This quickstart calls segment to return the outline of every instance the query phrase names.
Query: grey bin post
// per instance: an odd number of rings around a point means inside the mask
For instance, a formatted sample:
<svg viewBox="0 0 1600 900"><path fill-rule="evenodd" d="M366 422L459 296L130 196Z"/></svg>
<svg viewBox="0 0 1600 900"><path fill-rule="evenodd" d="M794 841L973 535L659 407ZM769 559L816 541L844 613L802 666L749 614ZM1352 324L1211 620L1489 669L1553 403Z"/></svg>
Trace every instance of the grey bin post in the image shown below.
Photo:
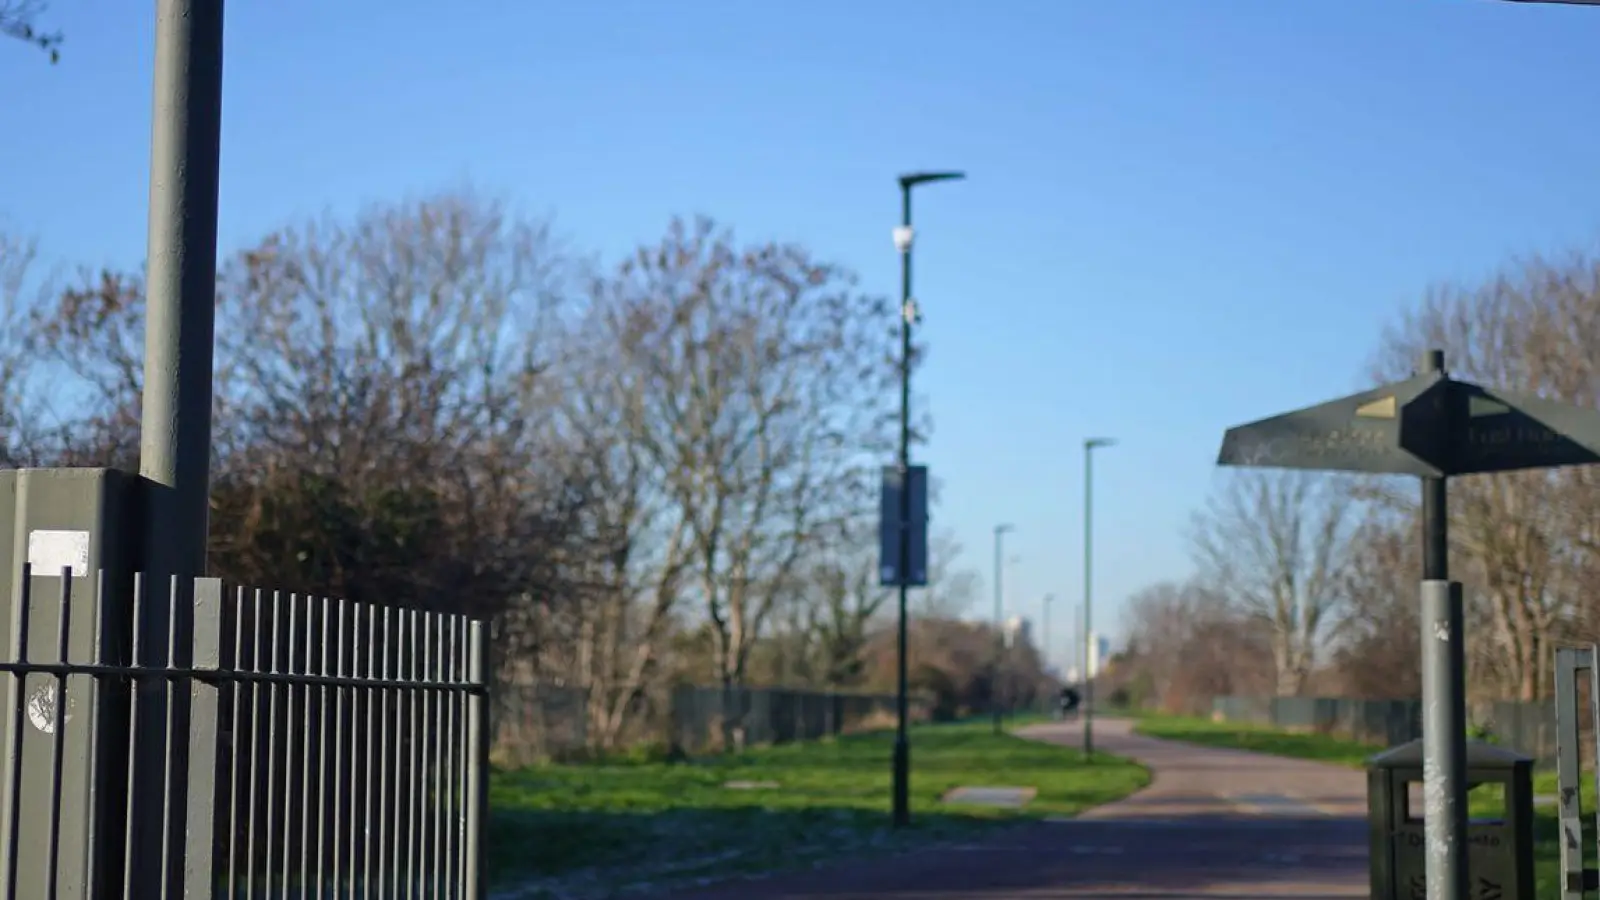
<svg viewBox="0 0 1600 900"><path fill-rule="evenodd" d="M1535 889L1532 834L1532 759L1509 749L1480 742L1467 743L1467 778L1470 808L1476 788L1497 785L1504 806L1491 817L1478 810L1469 825L1468 872L1473 900L1532 900ZM1372 900L1426 900L1424 824L1421 798L1424 754L1423 741L1416 740L1394 748L1367 760Z"/></svg>
<svg viewBox="0 0 1600 900"><path fill-rule="evenodd" d="M130 631L132 584L142 532L137 517L143 489L139 476L108 469L0 469L0 658L23 669L0 674L0 694L6 705L0 717L0 797L0 893L14 890L14 897L86 900L107 896L122 855L121 831L126 814L126 766L129 722L126 692L113 681L80 672L60 677L27 666L66 664L81 669L102 662L115 663ZM73 568L70 585L61 584L66 567ZM104 586L106 602L96 602L97 586ZM24 585L24 566L31 566L29 582ZM50 717L59 714L61 735ZM13 777L21 790L10 790Z"/></svg>

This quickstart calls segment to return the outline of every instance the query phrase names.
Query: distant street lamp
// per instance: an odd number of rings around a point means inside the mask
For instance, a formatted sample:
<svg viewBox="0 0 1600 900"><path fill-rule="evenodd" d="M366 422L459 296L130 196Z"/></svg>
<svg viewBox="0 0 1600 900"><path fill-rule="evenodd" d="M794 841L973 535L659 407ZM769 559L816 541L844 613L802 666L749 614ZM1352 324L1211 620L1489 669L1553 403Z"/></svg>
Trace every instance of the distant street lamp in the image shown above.
<svg viewBox="0 0 1600 900"><path fill-rule="evenodd" d="M994 527L994 560L993 613L995 636L994 655L990 688L994 735L1002 734L1002 710L999 686L1004 647L1003 598L1003 538L1006 533L1016 530L1012 524L999 524Z"/></svg>
<svg viewBox="0 0 1600 900"><path fill-rule="evenodd" d="M897 725L892 764L892 822L897 827L909 825L908 662L908 630L907 619L909 570L911 554L911 492L909 488L910 454L910 381L912 362L912 326L919 318L912 295L912 189L920 184L963 179L965 174L958 172L926 172L901 175L898 180L902 196L902 225L894 230L893 239L902 261L900 386L901 390L899 465L902 486L899 514L899 555L897 649Z"/></svg>
<svg viewBox="0 0 1600 900"><path fill-rule="evenodd" d="M1109 438L1089 438L1084 443L1085 486L1084 501L1084 575L1083 604L1084 658L1083 683L1083 750L1086 760L1092 759L1093 747L1094 672L1092 668L1096 662L1093 645L1095 641L1092 625L1092 535L1093 513L1092 495L1093 485L1093 450L1114 446L1116 440Z"/></svg>
<svg viewBox="0 0 1600 900"><path fill-rule="evenodd" d="M1050 622L1050 611L1054 598L1054 594L1047 594L1043 596L1042 611L1041 631L1039 642L1040 671L1047 673L1049 672Z"/></svg>

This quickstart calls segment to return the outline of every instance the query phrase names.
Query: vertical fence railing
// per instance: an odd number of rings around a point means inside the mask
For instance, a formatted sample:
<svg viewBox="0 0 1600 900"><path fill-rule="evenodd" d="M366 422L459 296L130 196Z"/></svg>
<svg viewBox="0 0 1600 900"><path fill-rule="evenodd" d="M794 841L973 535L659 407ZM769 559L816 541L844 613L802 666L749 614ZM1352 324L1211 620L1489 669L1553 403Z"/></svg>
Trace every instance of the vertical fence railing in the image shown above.
<svg viewBox="0 0 1600 900"><path fill-rule="evenodd" d="M725 725L737 729L745 747L810 740L864 730L893 727L896 703L894 695L741 687L728 691L716 686L679 686L671 695L670 742L689 752L723 749ZM928 702L920 695L912 701L912 718L919 721L927 717Z"/></svg>
<svg viewBox="0 0 1600 900"><path fill-rule="evenodd" d="M66 571L51 578L25 570L7 605L0 675L4 685L0 882L4 897L85 900L212 896L216 898L482 898L481 824L487 808L488 709L486 629L468 617L272 591L225 588L212 578L158 593ZM139 633L126 629L151 601L167 604L181 648L168 641L157 660ZM154 739L166 750L154 793L129 790L140 777L137 749ZM186 723L175 717L170 697L188 696ZM138 796L162 802L159 810L135 808Z"/></svg>
<svg viewBox="0 0 1600 900"><path fill-rule="evenodd" d="M1557 756L1557 811L1560 835L1558 854L1561 873L1560 888L1562 900L1584 900L1587 893L1600 888L1600 873L1586 865L1582 807L1583 738L1589 734L1581 719L1594 723L1597 696L1592 686L1600 683L1600 673L1595 667L1597 647L1585 648L1558 648L1556 652L1555 681L1555 697ZM1581 697L1579 683L1587 680L1592 687L1587 697ZM1588 715L1579 717L1586 706Z"/></svg>

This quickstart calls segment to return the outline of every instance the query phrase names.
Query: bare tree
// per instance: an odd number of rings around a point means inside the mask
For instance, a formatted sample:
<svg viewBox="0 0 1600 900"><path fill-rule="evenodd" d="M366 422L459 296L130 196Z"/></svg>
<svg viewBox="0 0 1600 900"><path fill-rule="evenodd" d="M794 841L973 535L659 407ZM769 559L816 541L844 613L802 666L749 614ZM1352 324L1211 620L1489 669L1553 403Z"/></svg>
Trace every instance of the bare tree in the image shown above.
<svg viewBox="0 0 1600 900"><path fill-rule="evenodd" d="M218 352L230 388L219 397L218 420L226 431L217 486L245 526L214 541L219 562L263 578L288 571L347 596L494 615L503 677L539 650L547 613L578 601L575 587L594 548L579 524L594 493L585 473L564 461L578 449L558 431L559 386L550 373L561 351L556 321L565 261L546 224L516 217L501 200L462 189L369 208L348 219L324 217L272 234L225 268L222 286L235 320ZM276 511L287 479L318 515L319 533ZM285 539L300 541L288 566L279 548Z"/></svg>
<svg viewBox="0 0 1600 900"><path fill-rule="evenodd" d="M989 623L930 617L915 617L909 622L908 641L909 656L908 683L913 694L932 698L934 718L947 719L987 710L1001 688L993 662L997 634ZM896 683L897 636L894 628L877 628L865 652L865 687L872 690L893 691ZM1051 682L1042 670L1042 661L1034 648L1024 648L1014 657L1014 665L1007 673L1012 679L1013 696L1026 700L1037 696L1034 691Z"/></svg>
<svg viewBox="0 0 1600 900"><path fill-rule="evenodd" d="M801 568L795 591L780 599L773 626L763 642L758 664L751 673L767 682L835 689L860 687L869 674L874 643L883 634L894 634L897 618L894 589L880 586L876 519L865 517L833 544L811 547ZM958 567L959 544L945 531L931 540L928 586L911 593L910 619L954 619L969 606L977 593L978 573ZM913 646L911 668L919 664Z"/></svg>
<svg viewBox="0 0 1600 900"><path fill-rule="evenodd" d="M569 471L549 463L565 449L553 440L542 323L550 316L556 255L543 225L516 220L498 203L463 191L371 208L347 220L325 217L280 230L227 260L219 273L211 560L217 573L247 583L278 584L351 598L514 617L512 609L534 595L549 595L574 536L571 523L586 496L564 480ZM144 295L140 278L116 273L90 274L34 322L46 360L77 376L63 387L77 401L61 410L63 459L129 467L137 445Z"/></svg>
<svg viewBox="0 0 1600 900"><path fill-rule="evenodd" d="M934 618L956 618L968 612L982 593L982 575L961 561L963 546L950 530L939 530L930 537L927 586L912 593L913 615Z"/></svg>
<svg viewBox="0 0 1600 900"><path fill-rule="evenodd" d="M1329 477L1300 472L1250 471L1230 475L1225 485L1194 518L1191 529L1193 551L1203 584L1270 629L1278 695L1291 696L1301 692L1317 660L1318 649L1339 623L1344 607L1344 571L1348 563L1348 541L1354 525L1354 505L1349 487Z"/></svg>
<svg viewBox="0 0 1600 900"><path fill-rule="evenodd" d="M570 457L579 470L574 480L591 485L592 495L584 521L597 551L589 558L582 602L572 606L578 659L573 663L587 695L592 742L603 749L620 742L631 711L645 699L646 681L661 668L667 640L673 635L693 568L690 520L681 513L660 462L640 435L648 434L647 405L650 400L650 373L615 364L617 347L626 336L628 308L599 303L588 305L569 332L560 368L560 430L581 449Z"/></svg>
<svg viewBox="0 0 1600 900"><path fill-rule="evenodd" d="M60 464L137 468L142 376L144 287L142 278L118 271L80 271L77 283L63 290L52 303L32 310L28 326L37 356L43 365L67 374L56 390L37 398L52 435L51 452Z"/></svg>
<svg viewBox="0 0 1600 900"><path fill-rule="evenodd" d="M894 589L879 586L875 522L861 522L855 535L848 535L830 551L826 548L808 568L808 590L804 599L808 645L820 658L819 668L828 686L843 687L858 684L865 666L864 657L875 627L894 628L897 615ZM928 585L911 593L908 615L919 618L954 618L965 612L978 594L979 573L959 566L960 544L950 532L937 532L929 542Z"/></svg>
<svg viewBox="0 0 1600 900"><path fill-rule="evenodd" d="M1194 640L1196 627L1206 621L1224 616L1226 609L1220 598L1197 590L1193 583L1161 582L1140 589L1128 599L1123 616L1131 660L1148 683L1148 690L1156 702L1165 704L1183 682L1196 680L1197 673L1185 673L1182 668L1183 656Z"/></svg>
<svg viewBox="0 0 1600 900"><path fill-rule="evenodd" d="M45 30L35 23L48 6L41 0L0 0L0 33L33 45L48 53L52 63L58 62L60 54L59 48L64 39L60 32Z"/></svg>
<svg viewBox="0 0 1600 900"><path fill-rule="evenodd" d="M850 688L861 684L866 664L865 655L875 623L883 612L892 612L893 591L879 586L876 562L856 545L812 562L806 567L805 592L799 605L804 615L803 628L821 683L832 688Z"/></svg>
<svg viewBox="0 0 1600 900"><path fill-rule="evenodd" d="M43 295L43 287L39 282L36 243L0 231L0 465L15 466L37 461L41 452L42 411L30 389L35 359L30 339L30 323Z"/></svg>
<svg viewBox="0 0 1600 900"><path fill-rule="evenodd" d="M816 682L839 686L871 679L890 593L878 587L870 537L877 468L892 447L895 310L856 291L851 276L792 245L739 243L707 222L675 223L665 238L604 275L576 282L568 257L544 224L515 217L502 202L467 191L452 191L289 224L224 259L218 271L211 568L234 581L492 616L500 683L570 692L587 742L606 749L641 735L636 726L673 678L715 679L730 693L749 678L752 651L780 615L795 642L788 660L816 667ZM45 304L26 303L1 263L7 305L0 342L0 406L7 454L68 464L134 467L138 447L145 284L132 272L86 271ZM954 564L955 543L936 537L928 611L963 607L977 580ZM49 393L13 389L33 365L53 376ZM46 426L45 441L23 437L22 423ZM43 409L18 416L30 395ZM23 260L3 244L2 264Z"/></svg>
<svg viewBox="0 0 1600 900"><path fill-rule="evenodd" d="M1334 657L1342 695L1376 699L1410 698L1420 695L1418 585L1421 562L1418 529L1413 517L1374 515L1363 523L1351 540L1350 564L1344 574L1350 613ZM1473 670L1481 671L1482 658L1474 660Z"/></svg>
<svg viewBox="0 0 1600 900"><path fill-rule="evenodd" d="M1193 580L1182 582L1161 582L1143 589L1131 597L1124 614L1129 650L1118 663L1118 680L1144 683L1142 692L1167 711L1196 714L1208 712L1212 697L1233 694L1251 695L1276 683L1276 670L1272 660L1270 633L1260 620L1246 617L1224 597Z"/></svg>
<svg viewBox="0 0 1600 900"><path fill-rule="evenodd" d="M641 249L609 279L596 279L588 304L605 311L616 340L614 367L629 384L634 405L625 415L641 452L685 527L693 558L693 590L705 613L714 643L714 676L728 689L743 682L751 651L780 598L796 590L808 551L827 546L854 516L866 471L887 451L888 367L883 364L892 318L887 303L855 293L850 276L813 258L800 247L772 244L741 247L707 220L676 222L660 245Z"/></svg>
<svg viewBox="0 0 1600 900"><path fill-rule="evenodd" d="M1467 583L1475 627L1470 630L1488 642L1476 655L1475 677L1518 699L1534 700L1549 689L1550 646L1564 633L1596 621L1595 575L1600 573L1600 473L1590 467L1469 477L1454 480L1451 495L1452 574ZM1582 251L1557 258L1537 257L1516 261L1478 284L1438 286L1386 332L1373 369L1380 378L1406 374L1424 348L1445 348L1448 367L1458 376L1589 406L1600 404L1600 351L1590 336L1600 330L1600 258ZM1392 508L1414 512L1417 499L1408 492L1392 499Z"/></svg>

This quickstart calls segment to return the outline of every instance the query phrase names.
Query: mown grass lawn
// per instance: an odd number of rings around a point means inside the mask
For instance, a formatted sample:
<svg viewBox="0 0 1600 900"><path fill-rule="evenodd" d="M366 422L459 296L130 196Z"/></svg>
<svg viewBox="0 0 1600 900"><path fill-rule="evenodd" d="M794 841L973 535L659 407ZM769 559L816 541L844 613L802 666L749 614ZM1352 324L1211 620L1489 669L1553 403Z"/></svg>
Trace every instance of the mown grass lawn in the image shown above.
<svg viewBox="0 0 1600 900"><path fill-rule="evenodd" d="M1202 745L1238 749L1323 762L1355 768L1364 768L1366 760L1385 749L1322 735L1289 733L1267 727L1237 723L1221 723L1200 719L1148 715L1135 726L1135 732L1150 737ZM1555 896L1560 893L1559 868L1558 820L1554 806L1536 805L1534 812L1535 858L1539 896ZM1593 821L1596 799L1592 775L1585 775L1582 790L1586 838L1582 846L1594 847ZM1557 788L1555 772L1535 772L1533 789L1535 797L1554 796ZM1472 809L1474 816L1498 816L1503 809L1503 801L1490 794Z"/></svg>
<svg viewBox="0 0 1600 900"><path fill-rule="evenodd" d="M491 815L487 847L493 882L502 889L520 885L517 897L600 897L620 888L805 866L827 859L957 837L1020 818L1069 814L1128 795L1148 782L1148 772L1133 763L1101 756L1086 766L1079 751L991 733L989 722L916 728L912 742L912 828L899 832L889 829L891 734L881 733L769 748L689 763L635 763L545 766L496 773L491 782ZM948 790L962 786L1023 786L1036 788L1037 797L1022 811L948 806L939 801Z"/></svg>

